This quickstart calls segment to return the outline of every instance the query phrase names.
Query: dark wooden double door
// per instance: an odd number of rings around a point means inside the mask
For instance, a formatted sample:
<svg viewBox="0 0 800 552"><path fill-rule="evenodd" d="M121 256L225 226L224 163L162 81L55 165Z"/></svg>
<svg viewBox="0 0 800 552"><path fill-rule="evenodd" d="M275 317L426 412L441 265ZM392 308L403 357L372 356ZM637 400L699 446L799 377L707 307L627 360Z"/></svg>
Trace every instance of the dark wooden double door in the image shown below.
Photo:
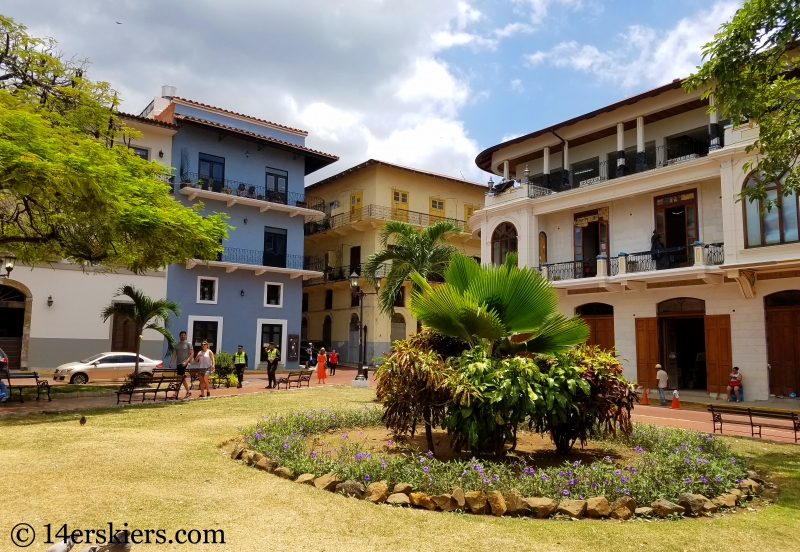
<svg viewBox="0 0 800 552"><path fill-rule="evenodd" d="M728 377L732 370L732 358L730 328L730 315L701 315L704 325L706 384L707 391L711 393L724 393L728 382ZM665 365L660 345L658 317L647 318L637 318L635 324L636 341L637 383L649 389L655 389L657 385L655 364ZM675 382L670 382L672 388Z"/></svg>
<svg viewBox="0 0 800 552"><path fill-rule="evenodd" d="M597 346L605 350L613 350L615 346L614 323L614 316L613 315L581 315L581 317L588 326L590 330L590 334L586 344L590 346Z"/></svg>
<svg viewBox="0 0 800 552"><path fill-rule="evenodd" d="M792 307L766 308L767 350L770 369L769 376L770 394L787 396L792 392L796 393L800 392L800 306Z"/></svg>

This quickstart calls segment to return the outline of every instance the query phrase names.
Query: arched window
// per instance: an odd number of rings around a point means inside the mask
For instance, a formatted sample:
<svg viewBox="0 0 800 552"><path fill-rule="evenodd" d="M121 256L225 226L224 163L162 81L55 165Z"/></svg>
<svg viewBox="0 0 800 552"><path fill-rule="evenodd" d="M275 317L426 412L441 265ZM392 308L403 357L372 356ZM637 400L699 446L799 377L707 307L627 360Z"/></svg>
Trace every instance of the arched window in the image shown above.
<svg viewBox="0 0 800 552"><path fill-rule="evenodd" d="M657 304L657 314L662 315L682 313L705 313L705 301L700 299L685 297L678 298L670 299Z"/></svg>
<svg viewBox="0 0 800 552"><path fill-rule="evenodd" d="M586 303L588 304L581 305L575 308L575 314L582 316L597 316L614 315L613 306L608 304L600 303Z"/></svg>
<svg viewBox="0 0 800 552"><path fill-rule="evenodd" d="M547 234L542 230L539 234L539 263L540 265L547 262Z"/></svg>
<svg viewBox="0 0 800 552"><path fill-rule="evenodd" d="M787 172L781 174L777 180L765 183L767 202L777 202L772 205L770 210L763 209L764 205L760 199L752 202L748 200L743 201L745 224L746 247L754 247L794 242L800 241L800 236L798 230L798 202L797 197L793 192L782 197L781 191ZM751 188L756 186L759 173L755 172L748 175L744 188Z"/></svg>
<svg viewBox="0 0 800 552"><path fill-rule="evenodd" d="M322 326L322 340L327 348L332 346L332 320L330 316L326 316Z"/></svg>
<svg viewBox="0 0 800 552"><path fill-rule="evenodd" d="M406 326L404 317L400 314L395 313L391 318L391 325L390 342L393 343L397 340L401 340L406 338Z"/></svg>
<svg viewBox="0 0 800 552"><path fill-rule="evenodd" d="M505 222L497 226L492 236L491 245L492 264L504 264L508 252L517 252L517 231L513 224Z"/></svg>

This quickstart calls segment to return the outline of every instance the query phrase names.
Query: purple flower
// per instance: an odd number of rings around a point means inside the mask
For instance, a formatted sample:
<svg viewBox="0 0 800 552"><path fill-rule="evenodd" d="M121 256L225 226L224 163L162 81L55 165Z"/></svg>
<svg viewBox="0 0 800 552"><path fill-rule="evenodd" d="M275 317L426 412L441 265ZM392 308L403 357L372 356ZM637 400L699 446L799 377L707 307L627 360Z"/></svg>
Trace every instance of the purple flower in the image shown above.
<svg viewBox="0 0 800 552"><path fill-rule="evenodd" d="M579 495L579 499L582 500L584 499L584 496L583 495Z"/></svg>
<svg viewBox="0 0 800 552"><path fill-rule="evenodd" d="M391 446L392 444L392 440L388 440L387 443L387 445Z"/></svg>
<svg viewBox="0 0 800 552"><path fill-rule="evenodd" d="M381 466L382 468L386 468L386 464L385 463L381 463Z"/></svg>
<svg viewBox="0 0 800 552"><path fill-rule="evenodd" d="M621 475L621 471L618 469L616 470L614 470L614 475L619 476Z"/></svg>
<svg viewBox="0 0 800 552"><path fill-rule="evenodd" d="M562 494L565 496L569 496L569 494L570 494L568 490L564 489Z"/></svg>
<svg viewBox="0 0 800 552"><path fill-rule="evenodd" d="M544 473L541 474L541 479L545 481L549 480L549 477Z"/></svg>
<svg viewBox="0 0 800 552"><path fill-rule="evenodd" d="M624 489L623 490L624 494L629 495L630 493L630 491L626 488Z"/></svg>
<svg viewBox="0 0 800 552"><path fill-rule="evenodd" d="M359 435L363 435L363 431L360 431Z"/></svg>
<svg viewBox="0 0 800 552"><path fill-rule="evenodd" d="M604 459L605 461L609 461L611 460L610 457L611 456L605 456Z"/></svg>
<svg viewBox="0 0 800 552"><path fill-rule="evenodd" d="M615 492L618 493L620 492L619 488L615 488Z"/></svg>
<svg viewBox="0 0 800 552"><path fill-rule="evenodd" d="M424 472L428 472L429 470L429 466L425 466L423 469Z"/></svg>
<svg viewBox="0 0 800 552"><path fill-rule="evenodd" d="M490 482L488 478L484 478L483 482L486 484L490 484L488 483Z"/></svg>
<svg viewBox="0 0 800 552"><path fill-rule="evenodd" d="M592 482L591 486L594 490L595 489L599 487L598 483L594 482Z"/></svg>
<svg viewBox="0 0 800 552"><path fill-rule="evenodd" d="M427 454L429 457L433 457L434 455L433 451L431 451L429 450Z"/></svg>
<svg viewBox="0 0 800 552"><path fill-rule="evenodd" d="M341 437L342 439L346 439L347 437L346 433L342 433Z"/></svg>
<svg viewBox="0 0 800 552"><path fill-rule="evenodd" d="M370 478L369 474L366 474L364 477L365 480L368 481L370 480Z"/></svg>
<svg viewBox="0 0 800 552"><path fill-rule="evenodd" d="M424 457L420 457L419 460L420 463L424 463L425 462L425 458Z"/></svg>
<svg viewBox="0 0 800 552"><path fill-rule="evenodd" d="M621 478L621 482L624 483L626 483L628 480L626 476L622 476Z"/></svg>
<svg viewBox="0 0 800 552"><path fill-rule="evenodd" d="M573 465L574 467L578 467L580 462L579 461L575 461Z"/></svg>
<svg viewBox="0 0 800 552"><path fill-rule="evenodd" d="M684 483L688 483L687 484L692 482L692 479L688 477L686 477L684 481L686 482Z"/></svg>
<svg viewBox="0 0 800 552"><path fill-rule="evenodd" d="M701 475L701 477L700 478L703 483L706 484L708 483L708 481L706 477Z"/></svg>
<svg viewBox="0 0 800 552"><path fill-rule="evenodd" d="M717 482L721 482L722 480L721 476L717 475L715 478L715 479Z"/></svg>
<svg viewBox="0 0 800 552"><path fill-rule="evenodd" d="M730 458L731 463L736 463L736 459L734 458Z"/></svg>
<svg viewBox="0 0 800 552"><path fill-rule="evenodd" d="M288 443L284 443L283 447L284 449L284 450L289 448L289 444Z"/></svg>
<svg viewBox="0 0 800 552"><path fill-rule="evenodd" d="M632 468L631 471L632 474L636 474L637 473L637 469L636 468Z"/></svg>
<svg viewBox="0 0 800 552"><path fill-rule="evenodd" d="M561 471L559 471L558 474L560 476L564 476L565 474L563 470Z"/></svg>
<svg viewBox="0 0 800 552"><path fill-rule="evenodd" d="M499 476L498 475L494 475L493 478L494 481L498 481L499 480Z"/></svg>
<svg viewBox="0 0 800 552"><path fill-rule="evenodd" d="M316 458L316 452L313 452L313 450L310 454L311 458Z"/></svg>

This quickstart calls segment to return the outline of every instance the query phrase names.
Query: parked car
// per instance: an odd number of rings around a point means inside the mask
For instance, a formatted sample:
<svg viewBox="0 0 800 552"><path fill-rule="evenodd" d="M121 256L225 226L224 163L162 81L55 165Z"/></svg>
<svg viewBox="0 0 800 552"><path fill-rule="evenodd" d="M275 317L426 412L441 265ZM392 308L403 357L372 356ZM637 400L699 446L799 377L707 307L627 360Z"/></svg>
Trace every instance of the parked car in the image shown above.
<svg viewBox="0 0 800 552"><path fill-rule="evenodd" d="M135 370L135 357L134 353L114 352L106 352L97 354L78 362L72 362L60 365L55 369L53 377L54 381L67 381L73 384L84 384L100 380L122 380ZM154 368L162 368L163 363L140 355L139 372L143 377L152 377Z"/></svg>
<svg viewBox="0 0 800 552"><path fill-rule="evenodd" d="M301 366L304 366L308 360L307 348L311 344L314 363L316 362L316 356L318 353L320 348L326 348L326 353L330 353L330 346L323 341L303 340L301 342L301 347L299 357L299 362Z"/></svg>

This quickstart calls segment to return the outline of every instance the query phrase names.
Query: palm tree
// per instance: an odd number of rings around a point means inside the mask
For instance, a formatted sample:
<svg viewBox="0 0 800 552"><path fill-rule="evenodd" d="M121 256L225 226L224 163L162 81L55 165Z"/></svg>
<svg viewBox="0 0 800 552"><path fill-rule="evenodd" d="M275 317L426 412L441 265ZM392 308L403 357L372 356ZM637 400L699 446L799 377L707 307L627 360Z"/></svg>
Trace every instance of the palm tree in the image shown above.
<svg viewBox="0 0 800 552"><path fill-rule="evenodd" d="M133 285L124 285L117 290L115 297L127 297L131 302L113 302L105 307L101 313L104 322L118 313L126 321L136 326L135 365L134 378L138 378L139 368L139 356L142 334L145 329L153 330L162 334L167 341L168 349L168 354L172 353L175 343L175 339L168 329L170 312L178 317L181 311L180 306L176 302L166 299L154 300Z"/></svg>
<svg viewBox="0 0 800 552"><path fill-rule="evenodd" d="M423 279L433 276L443 277L449 263L450 258L458 249L445 242L451 234L459 232L457 226L450 221L440 221L421 230L409 224L399 221L389 221L381 228L380 241L383 250L371 255L367 260L363 276L373 287L379 279L378 272L385 263L392 264L381 288L378 300L381 313L390 315L394 313L395 299L405 281L416 271ZM389 246L390 237L394 245ZM416 283L412 288L417 289Z"/></svg>
<svg viewBox="0 0 800 552"><path fill-rule="evenodd" d="M557 294L549 281L528 267L517 267L517 254L509 254L504 265L479 265L473 258L457 253L452 258L445 275L445 283L434 288L420 275L415 273L410 276L420 291L413 291L410 307L412 314L423 324L441 334L459 338L474 346L486 339L490 353L513 353L523 350L533 353L555 353L585 341L590 333L587 325L578 317L567 318L559 313Z"/></svg>

